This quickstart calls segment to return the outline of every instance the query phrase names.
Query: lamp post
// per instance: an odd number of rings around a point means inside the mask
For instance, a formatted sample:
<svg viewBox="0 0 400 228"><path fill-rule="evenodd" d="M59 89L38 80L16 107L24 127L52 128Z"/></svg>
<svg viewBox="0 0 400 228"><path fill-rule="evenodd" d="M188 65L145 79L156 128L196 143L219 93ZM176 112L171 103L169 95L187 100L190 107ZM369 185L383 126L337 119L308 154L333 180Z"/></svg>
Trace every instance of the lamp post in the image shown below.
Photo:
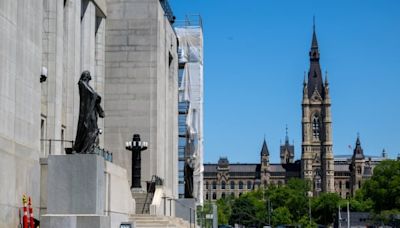
<svg viewBox="0 0 400 228"><path fill-rule="evenodd" d="M148 142L143 142L140 139L140 135L138 134L134 134L133 137L132 141L126 142L126 149L132 151L132 182L131 189L134 188L141 188L141 151L146 150L148 147Z"/></svg>

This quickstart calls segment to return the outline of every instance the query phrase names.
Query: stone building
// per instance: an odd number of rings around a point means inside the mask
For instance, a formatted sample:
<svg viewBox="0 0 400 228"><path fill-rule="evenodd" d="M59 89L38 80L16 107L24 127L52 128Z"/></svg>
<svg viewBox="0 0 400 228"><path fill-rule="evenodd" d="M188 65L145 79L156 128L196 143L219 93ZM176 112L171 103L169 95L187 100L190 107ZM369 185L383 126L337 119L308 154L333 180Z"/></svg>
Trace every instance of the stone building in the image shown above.
<svg viewBox="0 0 400 228"><path fill-rule="evenodd" d="M309 53L310 61L310 67L307 78L304 78L302 100L302 151L300 160L294 161L295 152L294 145L289 144L289 138L286 132L285 142L280 147L280 164L270 163L269 152L265 139L262 145L260 155L260 162L252 164L231 164L226 157L220 159L217 164L204 164L204 200L215 200L229 195L236 196L251 190L272 185L283 185L291 178L301 178L309 181L311 186L313 195L317 195L321 192L336 192L344 198L354 195L356 190L372 175L374 167L381 161L388 158L385 152L380 156L365 156L358 135L352 155L338 156L334 157L333 152L331 106L328 77L325 73L325 81L322 76L319 60L320 56L315 28L314 26L312 37L311 48Z"/></svg>
<svg viewBox="0 0 400 228"><path fill-rule="evenodd" d="M134 133L139 134L143 140L149 143L148 149L142 153L141 187L146 190L146 181L150 181L154 175L164 179L165 191L165 197L172 198L178 198L178 158L177 154L178 148L178 75L177 38L172 26L173 18L172 12L166 1L154 0L141 0L119 1L107 0L107 12L105 56L106 75L105 82L104 107L106 115L104 130L104 141L106 149L114 152L114 162L127 169L131 178L131 153L124 148L125 142L131 141Z"/></svg>
<svg viewBox="0 0 400 228"><path fill-rule="evenodd" d="M133 133L139 133L144 141L149 141L149 149L142 154L142 189L146 190L146 181L150 181L154 174L164 179L163 196L173 199L178 198L178 74L177 37L172 26L175 19L167 0L128 0L124 1L106 0L1 0L0 8L0 157L0 227L16 227L19 221L18 216L22 203L21 198L24 193L30 195L32 199L35 217L46 212L46 190L40 188L47 179L41 176L41 158L45 158L49 155L65 155L65 148L71 148L75 139L79 108L79 95L77 83L82 71L89 70L92 76L91 85L102 97L102 102L106 115L106 119L99 119L98 125L104 132L100 137L100 145L114 154L114 163L126 169L131 177L131 153L125 149L125 142L132 140ZM171 210L168 214L174 215L174 205L172 202Z"/></svg>

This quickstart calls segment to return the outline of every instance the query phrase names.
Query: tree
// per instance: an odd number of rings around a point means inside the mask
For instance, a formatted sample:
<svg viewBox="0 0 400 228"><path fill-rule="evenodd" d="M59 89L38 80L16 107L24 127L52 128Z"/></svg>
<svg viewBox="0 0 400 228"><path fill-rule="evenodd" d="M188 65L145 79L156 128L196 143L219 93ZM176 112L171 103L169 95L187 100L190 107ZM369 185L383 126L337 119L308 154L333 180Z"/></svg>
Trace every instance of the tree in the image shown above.
<svg viewBox="0 0 400 228"><path fill-rule="evenodd" d="M232 206L234 201L232 197L228 197L226 198L222 198L218 200L217 201L218 219L218 224L227 224L229 223L229 219L231 215L232 211Z"/></svg>
<svg viewBox="0 0 400 228"><path fill-rule="evenodd" d="M321 195L317 197L313 198L312 203L313 218L315 218L317 223L325 225L328 225L333 223L335 218L337 215L338 206L341 200L340 196L336 193L321 193Z"/></svg>
<svg viewBox="0 0 400 228"><path fill-rule="evenodd" d="M288 208L286 207L279 207L273 210L271 220L273 226L288 224L292 224L292 216Z"/></svg>
<svg viewBox="0 0 400 228"><path fill-rule="evenodd" d="M388 211L396 209L400 209L400 161L388 160L380 162L374 169L373 176L363 184L362 188L360 193L365 201L370 200L372 201L372 205L375 212L379 213L383 211Z"/></svg>
<svg viewBox="0 0 400 228"><path fill-rule="evenodd" d="M247 226L252 225L253 225L253 217L255 213L255 209L252 204L250 200L246 197L238 197L234 202L232 208L232 213L229 222L229 224L239 224Z"/></svg>

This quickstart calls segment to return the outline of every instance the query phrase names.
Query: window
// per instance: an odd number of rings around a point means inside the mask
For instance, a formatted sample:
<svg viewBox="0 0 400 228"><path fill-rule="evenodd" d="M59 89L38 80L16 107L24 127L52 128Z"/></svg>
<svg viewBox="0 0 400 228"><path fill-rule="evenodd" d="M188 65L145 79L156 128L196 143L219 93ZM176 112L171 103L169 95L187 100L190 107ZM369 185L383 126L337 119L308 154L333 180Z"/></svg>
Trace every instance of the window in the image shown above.
<svg viewBox="0 0 400 228"><path fill-rule="evenodd" d="M339 189L342 189L342 182L340 180L339 185Z"/></svg>
<svg viewBox="0 0 400 228"><path fill-rule="evenodd" d="M235 196L235 195L232 191L231 196L233 199Z"/></svg>
<svg viewBox="0 0 400 228"><path fill-rule="evenodd" d="M235 189L235 185L234 181L231 181L230 184L230 189Z"/></svg>
<svg viewBox="0 0 400 228"><path fill-rule="evenodd" d="M358 181L358 188L361 188L361 181Z"/></svg>
<svg viewBox="0 0 400 228"><path fill-rule="evenodd" d="M252 189L252 183L253 182L249 181L247 183L247 189Z"/></svg>
<svg viewBox="0 0 400 228"><path fill-rule="evenodd" d="M217 186L216 181L213 181L212 184L212 189L216 190L214 189L216 189L216 184Z"/></svg>
<svg viewBox="0 0 400 228"><path fill-rule="evenodd" d="M222 197L224 199L226 195L225 195L224 191L221 195L221 199Z"/></svg>
<svg viewBox="0 0 400 228"><path fill-rule="evenodd" d="M226 188L226 184L225 181L222 181L221 184L221 189L225 189Z"/></svg>
<svg viewBox="0 0 400 228"><path fill-rule="evenodd" d="M346 181L346 189L350 189L350 182L348 181Z"/></svg>
<svg viewBox="0 0 400 228"><path fill-rule="evenodd" d="M206 200L210 199L209 198L209 194L207 192L206 194Z"/></svg>
<svg viewBox="0 0 400 228"><path fill-rule="evenodd" d="M216 193L214 192L212 196L213 200L217 199L216 198Z"/></svg>
<svg viewBox="0 0 400 228"><path fill-rule="evenodd" d="M204 183L206 184L206 189L210 188L209 187L209 183L208 182Z"/></svg>
<svg viewBox="0 0 400 228"><path fill-rule="evenodd" d="M243 182L241 180L239 183L239 189L243 189Z"/></svg>
<svg viewBox="0 0 400 228"><path fill-rule="evenodd" d="M313 140L318 141L320 140L320 121L318 116L316 115L313 116L312 124L313 136Z"/></svg>
<svg viewBox="0 0 400 228"><path fill-rule="evenodd" d="M361 174L361 167L359 165L357 168L357 173L360 174Z"/></svg>

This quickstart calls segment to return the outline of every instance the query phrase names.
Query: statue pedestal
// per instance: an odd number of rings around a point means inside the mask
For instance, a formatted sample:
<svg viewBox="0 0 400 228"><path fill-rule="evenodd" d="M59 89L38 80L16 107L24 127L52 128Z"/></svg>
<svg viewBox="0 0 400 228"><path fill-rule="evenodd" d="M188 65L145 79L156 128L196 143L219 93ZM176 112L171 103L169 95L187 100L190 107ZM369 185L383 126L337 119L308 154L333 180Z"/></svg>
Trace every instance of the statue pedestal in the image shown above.
<svg viewBox="0 0 400 228"><path fill-rule="evenodd" d="M105 215L104 211L106 194L105 181L105 163L103 158L94 154L74 154L70 155L57 155L49 156L48 161L47 192L47 213L41 217L41 227L68 227L72 228L85 227L110 227L110 217Z"/></svg>

